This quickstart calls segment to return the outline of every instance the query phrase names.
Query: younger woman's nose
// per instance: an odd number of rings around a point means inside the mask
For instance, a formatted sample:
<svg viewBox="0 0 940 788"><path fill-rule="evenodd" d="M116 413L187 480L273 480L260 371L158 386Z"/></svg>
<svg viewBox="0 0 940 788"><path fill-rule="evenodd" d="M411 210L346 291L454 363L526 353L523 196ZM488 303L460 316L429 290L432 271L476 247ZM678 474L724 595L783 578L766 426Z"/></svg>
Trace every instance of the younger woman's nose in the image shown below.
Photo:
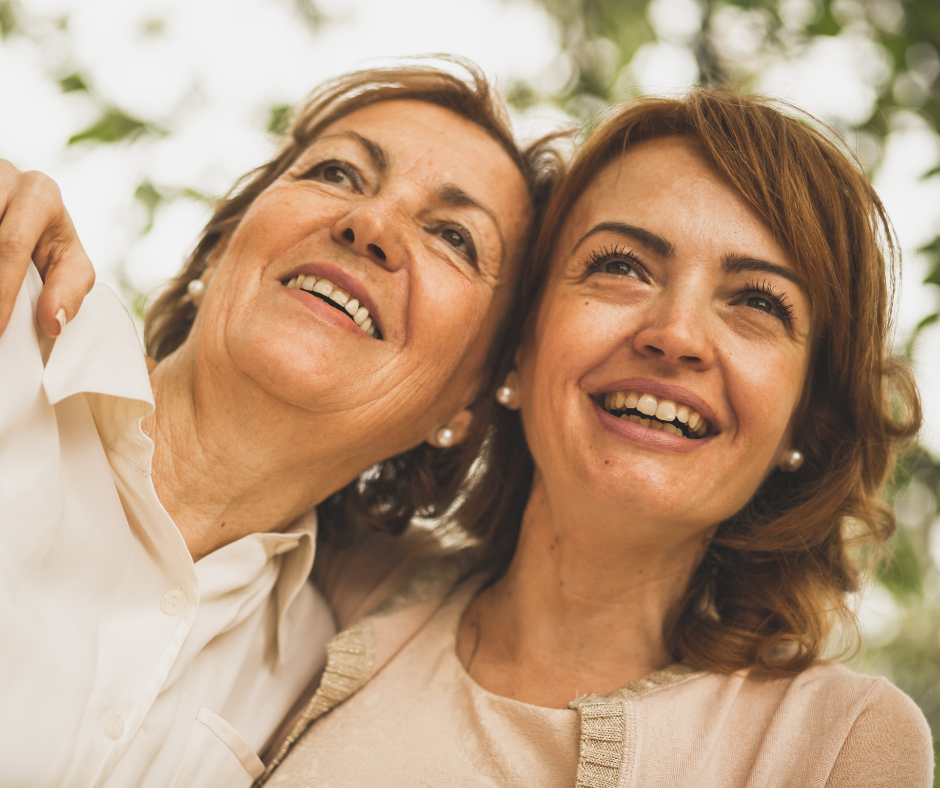
<svg viewBox="0 0 940 788"><path fill-rule="evenodd" d="M652 358L660 358L673 364L700 366L709 366L713 361L713 350L703 318L691 304L662 302L648 311L641 329L635 336L634 347L639 354Z"/></svg>

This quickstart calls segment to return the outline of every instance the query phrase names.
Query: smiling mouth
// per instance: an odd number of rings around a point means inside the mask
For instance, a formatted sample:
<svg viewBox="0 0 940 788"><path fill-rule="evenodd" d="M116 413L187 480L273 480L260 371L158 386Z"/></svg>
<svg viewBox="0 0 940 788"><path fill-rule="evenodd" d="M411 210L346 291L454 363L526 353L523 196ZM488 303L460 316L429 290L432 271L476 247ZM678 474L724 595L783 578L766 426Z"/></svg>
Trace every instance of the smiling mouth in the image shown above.
<svg viewBox="0 0 940 788"><path fill-rule="evenodd" d="M686 405L666 399L658 399L654 395L630 390L605 394L603 398L603 407L605 411L615 416L654 430L658 430L689 439L696 440L706 437L712 432L710 423L698 412Z"/></svg>
<svg viewBox="0 0 940 788"><path fill-rule="evenodd" d="M302 274L281 283L292 289L301 289L308 292L345 315L368 336L381 340L382 335L366 307L362 306L357 299L351 298L350 293L335 285L328 278Z"/></svg>

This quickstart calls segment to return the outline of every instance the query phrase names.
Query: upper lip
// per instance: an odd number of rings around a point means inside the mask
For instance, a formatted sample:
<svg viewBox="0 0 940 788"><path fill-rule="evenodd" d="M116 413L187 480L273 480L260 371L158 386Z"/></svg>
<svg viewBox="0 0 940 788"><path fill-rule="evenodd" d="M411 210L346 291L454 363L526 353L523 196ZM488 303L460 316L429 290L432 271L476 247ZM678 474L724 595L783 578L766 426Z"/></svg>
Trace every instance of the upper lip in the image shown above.
<svg viewBox="0 0 940 788"><path fill-rule="evenodd" d="M286 283L298 275L314 275L319 279L324 277L335 285L349 292L350 300L355 299L359 301L360 305L367 308L370 316L384 338L385 334L380 318L377 306L363 283L354 275L347 270L327 263L306 263L293 269L279 280Z"/></svg>
<svg viewBox="0 0 940 788"><path fill-rule="evenodd" d="M635 391L641 394L650 394L660 399L667 399L690 407L702 415L711 425L715 432L722 430L722 425L714 409L700 397L691 391L675 384L667 383L648 378L629 378L612 382L601 387L594 393L602 397L606 394L621 391Z"/></svg>

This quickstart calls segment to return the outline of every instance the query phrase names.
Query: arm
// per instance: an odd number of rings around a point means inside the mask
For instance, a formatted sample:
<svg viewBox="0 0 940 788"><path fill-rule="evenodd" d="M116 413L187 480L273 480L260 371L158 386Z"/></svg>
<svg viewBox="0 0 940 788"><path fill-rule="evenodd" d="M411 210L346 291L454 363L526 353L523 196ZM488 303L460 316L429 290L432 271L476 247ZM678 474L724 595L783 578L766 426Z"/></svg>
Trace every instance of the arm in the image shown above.
<svg viewBox="0 0 940 788"><path fill-rule="evenodd" d="M64 324L74 317L94 283L94 269L79 240L73 224L65 208L57 185L49 177L37 172L23 172L0 158L0 336L5 331L31 259L35 263L45 283L37 305L37 318L42 331L49 337L58 336Z"/></svg>

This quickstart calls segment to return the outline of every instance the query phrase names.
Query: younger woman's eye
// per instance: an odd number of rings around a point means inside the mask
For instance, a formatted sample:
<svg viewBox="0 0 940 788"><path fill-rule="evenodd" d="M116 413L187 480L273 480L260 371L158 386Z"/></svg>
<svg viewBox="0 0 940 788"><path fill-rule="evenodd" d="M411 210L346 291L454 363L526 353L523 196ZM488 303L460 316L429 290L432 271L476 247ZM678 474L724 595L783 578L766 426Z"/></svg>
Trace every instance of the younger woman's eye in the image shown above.
<svg viewBox="0 0 940 788"><path fill-rule="evenodd" d="M595 273L600 272L625 277L643 279L643 267L633 251L617 246L612 247L603 247L592 252L585 265L585 273Z"/></svg>
<svg viewBox="0 0 940 788"><path fill-rule="evenodd" d="M748 283L744 289L735 300L735 303L767 313L780 319L787 326L791 326L793 319L793 307L787 300L786 294L775 292L772 285L766 281Z"/></svg>

